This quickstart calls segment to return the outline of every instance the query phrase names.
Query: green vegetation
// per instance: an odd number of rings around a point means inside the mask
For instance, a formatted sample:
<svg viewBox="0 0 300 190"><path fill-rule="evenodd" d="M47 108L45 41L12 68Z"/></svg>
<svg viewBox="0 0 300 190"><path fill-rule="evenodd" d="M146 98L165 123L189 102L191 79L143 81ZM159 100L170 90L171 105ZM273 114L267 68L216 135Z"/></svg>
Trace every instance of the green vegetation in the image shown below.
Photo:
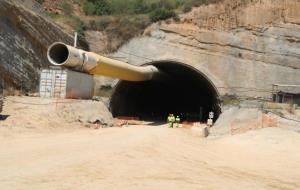
<svg viewBox="0 0 300 190"><path fill-rule="evenodd" d="M176 13L174 11L165 9L166 8L159 8L161 9L157 9L151 12L150 15L149 15L152 22L156 22L158 21L163 20L177 16L176 15Z"/></svg>
<svg viewBox="0 0 300 190"><path fill-rule="evenodd" d="M125 0L83 0L83 11L85 15L90 16L97 16L110 15L114 16L119 15L147 15L153 23L154 22L170 18L176 17L178 12L187 12L191 10L193 6L198 6L211 3L216 3L223 0Z"/></svg>
<svg viewBox="0 0 300 190"><path fill-rule="evenodd" d="M113 88L110 86L101 86L101 88L97 89L95 94L96 96L105 97L111 97L111 96L113 92Z"/></svg>
<svg viewBox="0 0 300 190"><path fill-rule="evenodd" d="M114 46L110 45L107 47L107 51L110 52L117 50L117 48L121 45L126 42L132 38L141 34L144 30L150 23L149 19L145 17L138 16L134 17L128 16L124 16L122 17L118 17L114 19L105 30L106 34L108 35L108 39L114 39L120 42L122 42L117 45L119 46Z"/></svg>
<svg viewBox="0 0 300 190"><path fill-rule="evenodd" d="M66 0L62 0L59 4L59 6L63 11L65 15L67 15L71 16L73 13L73 8L71 4Z"/></svg>
<svg viewBox="0 0 300 190"><path fill-rule="evenodd" d="M62 10L63 14L62 18L58 15L51 13L48 15L52 18L60 21L72 27L76 31L77 31L81 40L84 41L84 30L92 30L103 31L108 37L110 39L120 41L119 46L124 43L131 38L142 33L147 26L154 22L172 18L176 21L179 21L178 13L187 12L191 10L195 6L212 3L216 3L223 0L76 0L71 2L70 0L62 0L59 4L59 8ZM108 51L112 51L117 50L118 46L108 47ZM74 3L82 9L78 13L78 9L74 9ZM74 14L75 10L77 10L76 14ZM80 17L74 15L81 15Z"/></svg>
<svg viewBox="0 0 300 190"><path fill-rule="evenodd" d="M73 17L73 21L75 25L73 26L75 30L78 34L79 38L84 37L84 33L85 27L84 23L77 17Z"/></svg>
<svg viewBox="0 0 300 190"><path fill-rule="evenodd" d="M84 3L83 8L83 10L85 14L90 16L91 15L96 15L100 16L103 15L107 15L111 14L111 6L107 0L88 0Z"/></svg>
<svg viewBox="0 0 300 190"><path fill-rule="evenodd" d="M122 15L143 14L147 14L157 10L158 9L166 9L170 11L176 9L182 4L183 0L126 0L128 1L120 0L86 0L83 6L83 10L86 15L99 15L97 16L106 15Z"/></svg>
<svg viewBox="0 0 300 190"><path fill-rule="evenodd" d="M239 106L241 102L241 100L235 95L227 95L227 94L223 96L222 99L222 103L224 106L227 105L232 105Z"/></svg>
<svg viewBox="0 0 300 190"><path fill-rule="evenodd" d="M106 36L107 34L108 39L112 39L115 41L121 42L125 42L134 37L140 35L143 31L151 22L147 16L143 15L128 15L120 16L122 15L119 15L115 16L102 16L99 18L95 18L91 20L90 19L86 25L86 29L89 30L95 30L105 32ZM113 46L115 45L113 42L112 44L108 44L107 51L107 52L111 52L116 50L122 43L118 44L118 46Z"/></svg>
<svg viewBox="0 0 300 190"><path fill-rule="evenodd" d="M36 0L37 2L41 4L44 3L45 0Z"/></svg>

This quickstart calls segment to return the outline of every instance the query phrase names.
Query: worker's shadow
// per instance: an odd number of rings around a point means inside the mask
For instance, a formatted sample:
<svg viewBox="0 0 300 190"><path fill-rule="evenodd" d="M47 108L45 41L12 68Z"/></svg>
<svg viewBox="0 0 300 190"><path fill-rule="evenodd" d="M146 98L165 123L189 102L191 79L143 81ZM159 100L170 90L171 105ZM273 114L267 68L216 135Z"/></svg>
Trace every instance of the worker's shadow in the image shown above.
<svg viewBox="0 0 300 190"><path fill-rule="evenodd" d="M0 113L0 121L3 121L7 119L10 115L1 115Z"/></svg>
<svg viewBox="0 0 300 190"><path fill-rule="evenodd" d="M166 122L164 121L149 121L151 122L147 123L147 125L152 126L160 126L166 124Z"/></svg>

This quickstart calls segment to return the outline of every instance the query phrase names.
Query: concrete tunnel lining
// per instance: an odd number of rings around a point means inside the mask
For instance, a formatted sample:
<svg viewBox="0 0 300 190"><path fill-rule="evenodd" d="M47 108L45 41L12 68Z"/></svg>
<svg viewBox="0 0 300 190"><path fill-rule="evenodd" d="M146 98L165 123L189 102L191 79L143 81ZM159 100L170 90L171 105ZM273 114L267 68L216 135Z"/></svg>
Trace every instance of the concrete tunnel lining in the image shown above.
<svg viewBox="0 0 300 190"><path fill-rule="evenodd" d="M170 79L162 79L139 82L119 81L114 90L110 103L110 108L114 117L126 116L129 117L137 117L144 120L165 120L168 114L171 113L181 116L182 120L199 121L205 122L208 117L208 113L212 110L215 114L215 120L217 119L220 113L219 94L213 83L203 73L189 65L173 61L159 61L146 64L147 65L153 65L170 76Z"/></svg>

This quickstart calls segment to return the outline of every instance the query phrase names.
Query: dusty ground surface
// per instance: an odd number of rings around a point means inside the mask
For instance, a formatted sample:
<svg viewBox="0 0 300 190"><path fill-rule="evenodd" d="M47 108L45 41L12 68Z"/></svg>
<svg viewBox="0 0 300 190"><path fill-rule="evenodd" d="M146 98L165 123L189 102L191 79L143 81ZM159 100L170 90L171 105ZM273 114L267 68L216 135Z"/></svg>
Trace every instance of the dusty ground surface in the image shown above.
<svg viewBox="0 0 300 190"><path fill-rule="evenodd" d="M12 96L8 97L5 97L4 105L4 109L2 113L1 113L6 120L1 121L0 126L13 129L15 131L31 132L32 130L37 131L45 132L45 130L52 131L56 129L70 129L79 128L83 125L87 125L91 124L96 120L100 120L100 121L109 125L112 125L112 115L108 110L104 103L90 100L52 99L33 97L25 97Z"/></svg>
<svg viewBox="0 0 300 190"><path fill-rule="evenodd" d="M0 122L0 187L5 190L26 189L37 190L44 189L71 190L82 189L134 189L138 190L145 189L179 190L206 189L287 189L300 189L300 133L283 127L261 129L241 134L216 138L201 139L192 135L189 129L180 128L170 129L164 125L132 126L120 128L104 128L96 130L75 125L58 124L62 119L47 126L37 126L30 128L30 125L34 126L34 122L25 126L8 126L9 119ZM5 113L14 113L10 106L6 107ZM15 117L11 115L10 120Z"/></svg>

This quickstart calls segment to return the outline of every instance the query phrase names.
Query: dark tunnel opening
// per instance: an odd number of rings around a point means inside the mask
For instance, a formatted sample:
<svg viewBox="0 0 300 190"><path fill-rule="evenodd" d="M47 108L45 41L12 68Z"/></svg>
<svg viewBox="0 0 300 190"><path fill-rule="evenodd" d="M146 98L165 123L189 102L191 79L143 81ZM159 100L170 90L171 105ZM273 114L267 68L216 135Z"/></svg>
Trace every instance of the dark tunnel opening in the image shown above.
<svg viewBox="0 0 300 190"><path fill-rule="evenodd" d="M210 80L204 75L192 67L184 64L170 61L166 61L164 62L158 62L150 63L169 75L172 78L168 79L155 80L139 82L120 81L116 86L110 102L110 108L114 117L119 117L123 116L128 117L137 117L143 120L165 120L170 113L181 116L182 121L199 121L204 122L208 119L208 115L211 110L216 114L214 120L216 120L220 113L220 108L218 98L218 92Z"/></svg>

